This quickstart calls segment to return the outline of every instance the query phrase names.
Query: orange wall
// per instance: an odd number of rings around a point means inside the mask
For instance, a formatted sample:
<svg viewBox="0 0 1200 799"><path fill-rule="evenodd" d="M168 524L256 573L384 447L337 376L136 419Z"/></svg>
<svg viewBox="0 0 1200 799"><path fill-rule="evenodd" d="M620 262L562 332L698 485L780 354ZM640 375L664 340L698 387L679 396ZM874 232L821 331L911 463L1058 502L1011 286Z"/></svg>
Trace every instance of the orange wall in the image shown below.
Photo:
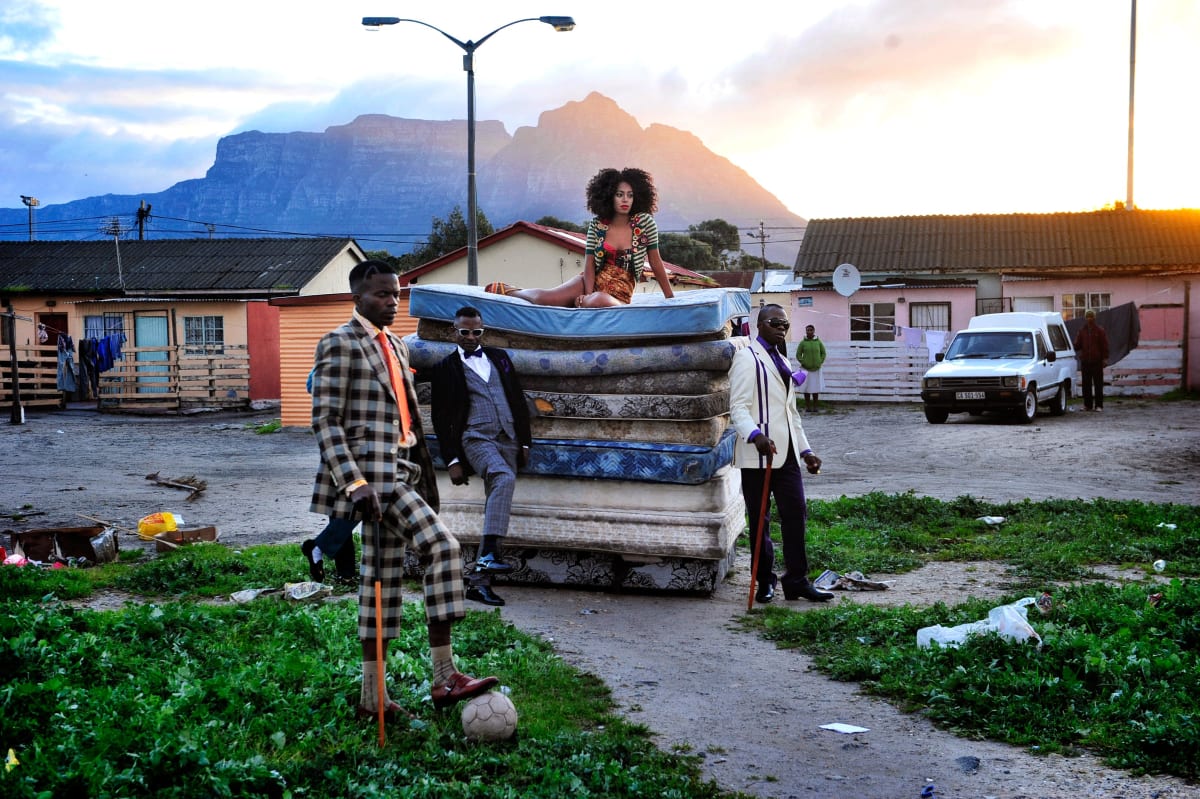
<svg viewBox="0 0 1200 799"><path fill-rule="evenodd" d="M347 293L271 300L271 304L279 309L280 353L279 374L280 378L281 422L282 426L311 427L312 400L306 389L307 378L312 368L316 347L322 336L349 320L354 308L352 296ZM416 331L417 321L408 315L409 301L408 290L403 288L397 317L390 330L397 335L404 336Z"/></svg>

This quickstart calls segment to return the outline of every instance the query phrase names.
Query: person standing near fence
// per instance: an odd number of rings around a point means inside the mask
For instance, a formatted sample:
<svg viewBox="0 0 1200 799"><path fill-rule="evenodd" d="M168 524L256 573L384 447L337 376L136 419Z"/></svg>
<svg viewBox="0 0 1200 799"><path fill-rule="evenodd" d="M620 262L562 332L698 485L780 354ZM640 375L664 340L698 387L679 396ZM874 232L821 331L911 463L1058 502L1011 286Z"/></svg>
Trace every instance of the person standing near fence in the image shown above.
<svg viewBox="0 0 1200 799"><path fill-rule="evenodd" d="M1074 345L1081 372L1084 406L1087 411L1103 411L1103 370L1108 365L1109 351L1109 342L1105 330L1096 323L1095 310L1089 309L1085 313L1085 324L1076 335Z"/></svg>
<svg viewBox="0 0 1200 799"><path fill-rule="evenodd" d="M801 367L807 374L802 387L806 411L816 412L820 393L824 390L822 367L826 357L826 349L824 343L815 335L815 327L807 324L805 338L798 343L796 356Z"/></svg>

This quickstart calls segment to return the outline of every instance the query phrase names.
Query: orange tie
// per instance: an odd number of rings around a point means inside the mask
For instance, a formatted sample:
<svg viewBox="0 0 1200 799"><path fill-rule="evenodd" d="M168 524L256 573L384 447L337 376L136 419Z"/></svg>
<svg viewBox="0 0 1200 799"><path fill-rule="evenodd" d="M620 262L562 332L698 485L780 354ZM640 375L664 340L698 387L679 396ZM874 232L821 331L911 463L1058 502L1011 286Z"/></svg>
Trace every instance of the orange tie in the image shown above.
<svg viewBox="0 0 1200 799"><path fill-rule="evenodd" d="M399 361L388 339L386 330L381 329L377 338L383 352L393 390L396 397L401 419L401 438L405 447L410 447L416 441L411 432L411 419L407 393L401 376Z"/></svg>

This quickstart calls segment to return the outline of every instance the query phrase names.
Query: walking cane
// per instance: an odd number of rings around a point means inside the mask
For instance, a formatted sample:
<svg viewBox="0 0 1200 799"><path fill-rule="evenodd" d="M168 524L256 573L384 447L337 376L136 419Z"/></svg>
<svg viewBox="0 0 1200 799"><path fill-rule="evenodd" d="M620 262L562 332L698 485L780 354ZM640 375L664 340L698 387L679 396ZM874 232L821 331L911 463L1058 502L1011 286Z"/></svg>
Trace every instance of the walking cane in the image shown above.
<svg viewBox="0 0 1200 799"><path fill-rule="evenodd" d="M752 550L752 562L748 603L748 611L753 609L755 593L755 583L760 555L762 539L763 535L769 535L769 524L766 517L770 487L770 480L772 464L768 461L765 472L760 509L758 518L762 526L755 538Z"/></svg>
<svg viewBox="0 0 1200 799"><path fill-rule="evenodd" d="M381 551L382 537L380 520L372 523L374 527L374 551L373 556L374 582L375 622L377 680L378 744L382 748L386 743L385 720L385 660L382 625L381 575Z"/></svg>

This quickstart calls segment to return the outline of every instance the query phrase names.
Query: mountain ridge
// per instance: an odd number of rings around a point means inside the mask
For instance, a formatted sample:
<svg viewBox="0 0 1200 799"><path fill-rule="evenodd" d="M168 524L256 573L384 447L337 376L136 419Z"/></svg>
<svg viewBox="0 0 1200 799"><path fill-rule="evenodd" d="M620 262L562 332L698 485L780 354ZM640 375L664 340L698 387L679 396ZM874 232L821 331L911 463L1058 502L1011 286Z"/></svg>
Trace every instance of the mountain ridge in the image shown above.
<svg viewBox="0 0 1200 799"><path fill-rule="evenodd" d="M366 248L405 252L428 234L433 218L444 218L457 205L466 211L466 121L416 120L382 114L365 114L320 132L270 133L254 130L221 137L205 177L181 181L160 192L131 195L101 195L38 208L35 219L35 235L46 240L96 238L98 229L55 234L56 222L114 216L131 220L142 200L153 206L145 237L264 234L353 236ZM707 219L722 218L744 229L762 219L773 227L797 227L789 242L767 243L771 260L793 263L804 221L729 160L712 152L692 133L655 122L644 127L610 98L594 91L584 98L541 113L536 125L518 127L511 136L499 120L476 122L476 165L479 206L496 229L519 220L534 221L546 215L581 222L589 218L583 193L588 179L602 167L640 166L653 174L659 193L659 230L682 231ZM0 224L7 224L9 239L23 237L26 209L0 209Z"/></svg>

